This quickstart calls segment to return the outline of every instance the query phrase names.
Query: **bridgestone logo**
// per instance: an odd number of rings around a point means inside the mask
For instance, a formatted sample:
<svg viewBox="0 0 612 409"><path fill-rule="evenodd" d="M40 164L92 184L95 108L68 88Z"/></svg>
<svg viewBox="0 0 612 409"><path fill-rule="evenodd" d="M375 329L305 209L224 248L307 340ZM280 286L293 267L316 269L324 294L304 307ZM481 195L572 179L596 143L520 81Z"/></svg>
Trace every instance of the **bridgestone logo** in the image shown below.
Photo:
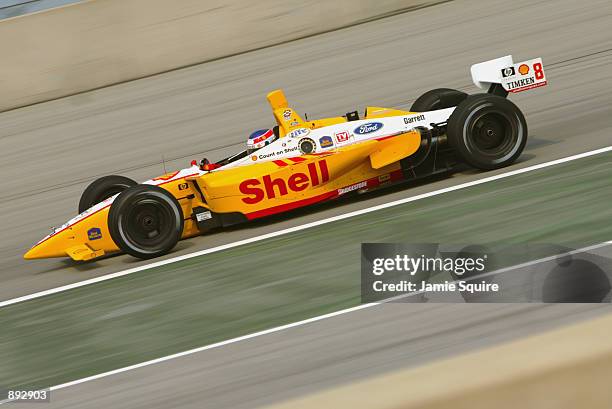
<svg viewBox="0 0 612 409"><path fill-rule="evenodd" d="M341 195L360 189L367 187L367 183L368 182L365 181L349 186L345 188L338 189L338 194Z"/></svg>

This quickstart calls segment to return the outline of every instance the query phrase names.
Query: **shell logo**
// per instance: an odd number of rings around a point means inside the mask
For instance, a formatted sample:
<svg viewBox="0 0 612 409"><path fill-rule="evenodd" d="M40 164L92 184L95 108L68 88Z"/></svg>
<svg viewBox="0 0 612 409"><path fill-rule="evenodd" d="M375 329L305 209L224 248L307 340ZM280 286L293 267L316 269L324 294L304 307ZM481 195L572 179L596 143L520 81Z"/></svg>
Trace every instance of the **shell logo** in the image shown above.
<svg viewBox="0 0 612 409"><path fill-rule="evenodd" d="M330 179L329 169L326 160L322 160L315 163L313 162L308 164L304 172L293 173L287 179L269 174L264 175L262 179L247 179L240 183L238 191L247 196L241 199L245 204L257 204L266 198L273 199L302 191L308 188L314 188L329 181Z"/></svg>
<svg viewBox="0 0 612 409"><path fill-rule="evenodd" d="M519 73L522 75L526 75L529 71L529 66L525 64L521 64L518 69Z"/></svg>

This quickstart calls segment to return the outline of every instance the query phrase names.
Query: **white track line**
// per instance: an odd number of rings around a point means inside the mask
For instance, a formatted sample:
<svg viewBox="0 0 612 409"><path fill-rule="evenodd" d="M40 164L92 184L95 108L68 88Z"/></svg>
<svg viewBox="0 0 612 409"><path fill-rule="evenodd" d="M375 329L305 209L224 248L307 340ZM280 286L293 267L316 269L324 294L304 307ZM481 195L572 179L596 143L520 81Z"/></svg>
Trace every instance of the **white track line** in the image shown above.
<svg viewBox="0 0 612 409"><path fill-rule="evenodd" d="M73 289L113 279L153 268L170 264L195 257L213 253L264 240L349 218L407 203L482 184L541 169L600 154L612 151L612 145L602 148L535 165L530 166L449 187L367 208L293 227L262 235L183 255L141 266L105 275L71 284L50 289L0 302L0 308L14 304Z"/></svg>
<svg viewBox="0 0 612 409"><path fill-rule="evenodd" d="M253 333L193 349L162 357L133 365L99 374L50 387L50 390L56 390L120 373L144 367L200 352L221 347L242 341L300 326L319 321L329 318L357 311L378 305L381 303L370 303L368 304L363 304L353 307L318 316L265 330Z"/></svg>
<svg viewBox="0 0 612 409"><path fill-rule="evenodd" d="M221 347L265 335L280 332L284 330L305 325L311 323L346 314L369 308L420 293L419 291L390 298L377 303L368 303L299 321L242 336L219 342L147 361L110 371L79 379L50 387L49 390L54 391L87 382L132 370L156 364L189 355ZM512 270L522 268L544 262L552 261L562 256L586 252L612 245L612 241L608 241L556 255L546 257L493 271L480 276L487 276L504 273ZM2 400L0 404L5 403Z"/></svg>

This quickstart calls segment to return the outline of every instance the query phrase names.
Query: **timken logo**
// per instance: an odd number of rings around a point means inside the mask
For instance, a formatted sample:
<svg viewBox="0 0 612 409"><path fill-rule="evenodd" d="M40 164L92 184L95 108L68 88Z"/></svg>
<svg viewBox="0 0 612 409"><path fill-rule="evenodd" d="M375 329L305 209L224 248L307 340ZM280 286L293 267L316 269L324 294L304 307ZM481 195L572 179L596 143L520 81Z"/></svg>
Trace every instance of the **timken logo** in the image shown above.
<svg viewBox="0 0 612 409"><path fill-rule="evenodd" d="M329 181L329 172L326 160L322 160L315 163L309 163L307 166L307 173L300 172L291 174L286 180L283 178L274 178L270 175L263 176L262 180L256 179L248 179L243 181L239 186L240 192L249 196L241 199L245 204L257 204L265 198L272 199L278 196L283 196L288 195L290 191L299 192L304 190L310 187L314 187Z"/></svg>

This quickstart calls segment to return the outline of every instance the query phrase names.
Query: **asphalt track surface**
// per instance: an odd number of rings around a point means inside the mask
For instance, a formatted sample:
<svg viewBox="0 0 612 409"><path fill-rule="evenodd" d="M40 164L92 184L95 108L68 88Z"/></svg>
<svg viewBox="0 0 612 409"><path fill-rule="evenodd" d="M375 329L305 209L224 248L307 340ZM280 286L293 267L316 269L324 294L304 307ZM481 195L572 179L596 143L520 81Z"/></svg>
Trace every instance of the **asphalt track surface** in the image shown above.
<svg viewBox="0 0 612 409"><path fill-rule="evenodd" d="M250 131L272 125L264 94L274 88L284 88L291 105L312 118L339 114L369 105L407 107L424 91L441 86L476 92L469 77L470 64L512 53L516 61L542 56L550 86L510 97L526 113L531 139L521 160L511 168L525 167L612 144L612 75L609 68L612 62L612 4L606 1L573 2L565 1L504 1L454 1L286 44L76 96L0 114L1 184L0 299L7 299L109 273L142 264L126 255L82 265L66 260L23 261L20 256L52 227L75 215L79 195L90 180L105 174L121 174L140 180L162 173L162 153L168 170L186 166L190 160L205 155L214 160L240 149ZM209 407L250 407L307 392L388 369L378 361L412 365L609 311L605 306L471 305L457 315L457 305L422 305L406 316L399 306L383 306L281 334L112 377L55 392L57 407L164 407L205 402ZM491 175L470 170L430 184L391 192L292 217L181 242L172 255L183 254ZM166 391L162 400L147 401L146 395L154 390Z"/></svg>

